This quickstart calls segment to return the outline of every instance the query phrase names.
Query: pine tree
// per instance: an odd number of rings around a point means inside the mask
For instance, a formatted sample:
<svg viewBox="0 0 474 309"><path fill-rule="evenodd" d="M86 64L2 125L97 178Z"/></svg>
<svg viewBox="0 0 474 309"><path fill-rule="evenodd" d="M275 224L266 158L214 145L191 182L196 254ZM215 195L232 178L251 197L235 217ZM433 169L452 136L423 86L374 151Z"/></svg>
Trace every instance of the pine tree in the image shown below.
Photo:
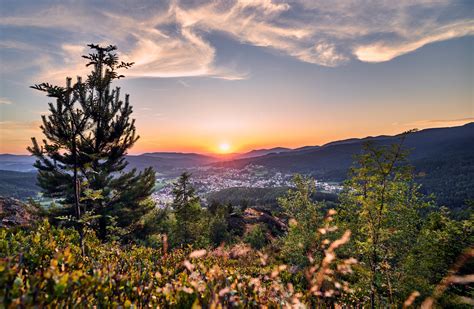
<svg viewBox="0 0 474 309"><path fill-rule="evenodd" d="M194 189L190 183L191 173L183 172L174 185L173 191L174 199L172 205L175 213L177 224L175 234L176 241L180 244L184 245L193 243L198 237L198 232L201 209L199 199L196 195Z"/></svg>
<svg viewBox="0 0 474 309"><path fill-rule="evenodd" d="M60 199L63 206L57 214L68 215L74 214L79 231L82 230L82 218L85 212L97 219L90 223L101 239L106 239L112 230L120 230L124 233L131 233L141 217L153 207L150 197L154 187L155 177L154 171L150 168L138 173L135 169L126 172L127 163L124 156L140 136L136 136L135 121L131 118L132 110L127 93L124 101L120 99L120 91L118 87L111 91L111 85L114 80L124 77L118 74L117 70L130 68L134 63L120 62L115 52L116 46L103 47L91 44L92 53L84 57L90 61L86 65L94 67L84 83L79 76L75 85L71 85L71 78L66 78L66 87L54 86L46 82L31 87L37 90L46 92L47 96L55 99L56 103L49 103L50 116L42 116L43 123L41 128L45 138L41 147L35 138L31 138L33 145L27 149L37 158L35 166L38 170L38 182L46 196Z"/></svg>

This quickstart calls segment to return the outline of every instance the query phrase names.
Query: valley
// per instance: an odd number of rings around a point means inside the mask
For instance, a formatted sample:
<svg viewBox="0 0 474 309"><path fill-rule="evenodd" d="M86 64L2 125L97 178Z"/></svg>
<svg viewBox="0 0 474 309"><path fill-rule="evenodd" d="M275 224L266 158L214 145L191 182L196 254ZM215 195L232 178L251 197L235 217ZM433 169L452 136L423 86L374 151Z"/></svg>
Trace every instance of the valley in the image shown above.
<svg viewBox="0 0 474 309"><path fill-rule="evenodd" d="M210 194L232 188L286 188L292 187L292 178L295 173L311 176L318 192L336 194L342 190L341 184L347 177L354 157L362 152L364 143L372 143L383 147L400 141L400 136L378 136L332 142L321 146L307 146L295 149L279 147L271 149L253 150L247 153L235 154L223 157L194 153L162 152L146 153L139 155L129 155L125 158L128 162L127 170L135 169L142 170L150 166L156 171L156 184L153 198L159 207L167 206L172 200L171 192L174 181L182 172L186 171L192 174L191 181L199 197L206 203ZM422 185L421 191L426 194L434 194L438 203L453 209L462 209L466 207L465 201L471 198L474 191L474 182L471 176L474 172L474 122L463 126L446 128L427 129L409 134L404 142L404 148L409 152L408 161L414 166L415 180ZM38 198L39 189L35 184L33 161L32 156L3 154L0 157L0 189L4 196L11 196L25 200L31 197ZM18 179L22 181L20 186Z"/></svg>

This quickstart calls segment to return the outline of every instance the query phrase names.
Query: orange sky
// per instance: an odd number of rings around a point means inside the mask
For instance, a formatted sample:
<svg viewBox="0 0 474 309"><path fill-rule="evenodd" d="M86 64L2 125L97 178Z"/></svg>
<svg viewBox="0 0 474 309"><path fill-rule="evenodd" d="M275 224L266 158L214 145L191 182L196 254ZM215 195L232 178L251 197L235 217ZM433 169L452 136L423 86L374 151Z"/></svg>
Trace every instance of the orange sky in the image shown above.
<svg viewBox="0 0 474 309"><path fill-rule="evenodd" d="M226 143L230 146L228 152L244 152L256 149L279 147L295 148L310 145L321 145L333 141L355 137L362 137L387 134L392 135L397 134L410 129L416 128L421 129L433 127L442 127L462 125L466 123L474 121L474 118L443 122L425 122L421 121L417 123L393 125L386 128L362 129L354 128L350 133L346 131L332 132L328 132L321 128L319 132L309 132L306 134L300 134L296 131L292 132L283 130L274 134L266 134L258 135L248 132L248 135L242 134L224 134L215 136L203 135L196 138L188 139L184 137L164 135L160 138L152 134L142 134L141 139L137 144L130 152L136 154L145 152L162 151L176 151L206 153L224 153L220 148L221 143Z"/></svg>
<svg viewBox="0 0 474 309"><path fill-rule="evenodd" d="M128 152L132 154L138 154L146 152L163 151L193 152L204 153L238 153L263 148L282 147L295 148L310 145L321 145L328 142L355 137L362 137L387 134L392 135L414 128L422 129L426 128L456 126L474 121L474 117L448 121L421 121L399 124L394 123L385 127L374 126L369 128L347 127L342 126L337 130L326 130L323 124L319 129L316 124L313 130L300 131L291 129L292 123L277 128L251 127L242 131L215 130L222 133L216 133L197 128L192 129L192 137L183 132L176 132L175 128L164 128L158 132L149 129L138 120L137 128L140 138L136 145ZM30 143L31 135L42 139L39 128L40 122L34 121L29 123L0 123L1 133L0 153L27 154L26 148ZM230 147L227 151L223 151L220 146L225 143ZM275 130L274 135L269 131Z"/></svg>

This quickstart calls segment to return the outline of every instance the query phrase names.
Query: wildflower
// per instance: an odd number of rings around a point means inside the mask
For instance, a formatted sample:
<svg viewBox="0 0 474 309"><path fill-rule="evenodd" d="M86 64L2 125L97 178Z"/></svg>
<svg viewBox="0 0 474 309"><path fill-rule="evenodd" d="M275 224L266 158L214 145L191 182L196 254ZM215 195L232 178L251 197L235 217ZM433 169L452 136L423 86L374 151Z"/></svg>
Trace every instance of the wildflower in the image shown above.
<svg viewBox="0 0 474 309"><path fill-rule="evenodd" d="M187 260L186 259L183 263L183 264L189 271L193 271L194 269L194 265L192 264Z"/></svg>
<svg viewBox="0 0 474 309"><path fill-rule="evenodd" d="M189 256L189 258L200 258L204 256L205 254L206 256L207 251L204 249L200 249L202 250L196 250L192 252Z"/></svg>
<svg viewBox="0 0 474 309"><path fill-rule="evenodd" d="M230 290L227 286L226 288L221 289L218 294L219 294L220 297L222 297L226 294L230 292Z"/></svg>

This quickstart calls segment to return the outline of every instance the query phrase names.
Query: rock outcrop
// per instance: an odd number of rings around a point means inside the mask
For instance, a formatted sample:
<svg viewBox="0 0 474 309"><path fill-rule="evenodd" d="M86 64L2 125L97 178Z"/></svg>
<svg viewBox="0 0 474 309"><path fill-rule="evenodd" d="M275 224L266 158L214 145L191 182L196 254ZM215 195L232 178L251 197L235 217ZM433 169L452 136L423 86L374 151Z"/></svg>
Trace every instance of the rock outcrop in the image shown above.
<svg viewBox="0 0 474 309"><path fill-rule="evenodd" d="M0 227L26 226L30 225L32 222L37 220L38 210L34 207L18 200L13 198L5 197L0 197Z"/></svg>
<svg viewBox="0 0 474 309"><path fill-rule="evenodd" d="M235 234L242 236L250 227L258 224L262 224L267 227L271 235L267 235L272 238L283 234L287 230L287 226L280 218L273 216L270 212L263 209L252 208L248 208L241 214L231 214L229 220L229 227L233 230Z"/></svg>

